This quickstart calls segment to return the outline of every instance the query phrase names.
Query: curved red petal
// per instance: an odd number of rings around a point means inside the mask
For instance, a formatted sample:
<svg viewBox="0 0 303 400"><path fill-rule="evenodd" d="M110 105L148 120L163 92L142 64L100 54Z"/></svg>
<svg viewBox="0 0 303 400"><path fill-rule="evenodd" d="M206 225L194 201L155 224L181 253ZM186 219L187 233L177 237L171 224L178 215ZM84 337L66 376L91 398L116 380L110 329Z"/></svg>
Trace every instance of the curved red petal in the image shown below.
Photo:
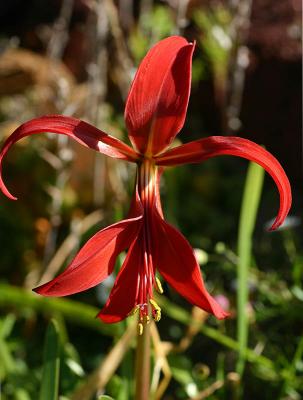
<svg viewBox="0 0 303 400"><path fill-rule="evenodd" d="M99 318L106 323L113 323L118 322L126 318L136 305L137 303L137 292L139 280L139 272L144 262L143 259L143 253L141 249L140 239L136 238L132 244L128 252L125 260L118 274L107 303L97 316Z"/></svg>
<svg viewBox="0 0 303 400"><path fill-rule="evenodd" d="M19 140L27 136L44 132L49 132L66 135L72 138L81 144L111 157L123 159L130 161L138 161L138 154L131 148L119 140L110 136L86 122L74 118L58 115L51 115L49 116L45 116L31 120L23 124L14 131L7 139L4 143L0 155L0 188L6 196L16 201L16 198L8 190L3 182L1 174L2 168L2 160L12 145Z"/></svg>
<svg viewBox="0 0 303 400"><path fill-rule="evenodd" d="M194 49L194 44L187 42L184 38L177 36L172 36L161 41L154 46L147 54L140 65L133 82L129 93L125 109L125 119L129 134L130 139L135 148L142 154L157 154L164 150L171 142L183 126L186 114L190 92L191 78L191 62Z"/></svg>
<svg viewBox="0 0 303 400"><path fill-rule="evenodd" d="M276 158L262 147L249 140L237 137L229 137L213 136L188 143L173 149L155 159L157 165L169 166L200 162L212 157L223 155L230 155L242 157L255 162L262 166L271 176L277 185L280 197L280 206L278 214L271 228L273 230L279 227L284 221L290 209L292 200L290 183L284 170Z"/></svg>
<svg viewBox="0 0 303 400"><path fill-rule="evenodd" d="M193 251L190 245L181 233L167 223L154 211L153 218L153 250L154 264L166 281L181 295L191 303L214 315L219 319L226 318L229 314L224 311L214 298L210 295L206 289L201 275L200 268L197 262Z"/></svg>
<svg viewBox="0 0 303 400"><path fill-rule="evenodd" d="M85 244L65 271L51 281L34 289L34 291L44 296L66 296L86 290L100 283L112 273L116 259L119 253L130 246L131 243L137 235L142 223L142 215L135 218L124 220L101 230L96 234Z"/></svg>

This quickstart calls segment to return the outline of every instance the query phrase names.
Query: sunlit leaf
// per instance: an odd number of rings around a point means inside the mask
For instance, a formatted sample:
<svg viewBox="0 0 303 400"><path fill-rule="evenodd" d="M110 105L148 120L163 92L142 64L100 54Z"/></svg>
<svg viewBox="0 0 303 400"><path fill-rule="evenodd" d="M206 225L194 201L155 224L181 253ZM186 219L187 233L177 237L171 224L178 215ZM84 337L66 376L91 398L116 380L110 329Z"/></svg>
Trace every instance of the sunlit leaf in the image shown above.
<svg viewBox="0 0 303 400"><path fill-rule="evenodd" d="M52 320L49 325L46 334L44 349L43 365L43 369L42 380L40 390L40 400L58 400L59 377L60 361L59 355L60 351L59 335L58 326L55 320Z"/></svg>

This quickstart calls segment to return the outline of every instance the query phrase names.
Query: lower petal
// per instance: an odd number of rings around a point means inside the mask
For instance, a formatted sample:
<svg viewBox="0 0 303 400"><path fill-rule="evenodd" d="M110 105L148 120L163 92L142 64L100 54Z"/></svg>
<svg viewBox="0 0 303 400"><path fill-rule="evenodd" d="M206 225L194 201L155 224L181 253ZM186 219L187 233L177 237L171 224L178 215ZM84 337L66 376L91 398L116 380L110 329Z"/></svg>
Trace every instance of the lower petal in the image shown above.
<svg viewBox="0 0 303 400"><path fill-rule="evenodd" d="M221 307L206 289L201 275L200 268L197 262L193 251L190 245L181 233L167 223L154 211L153 218L153 254L155 265L165 280L182 296L191 303L214 315L219 319L223 319L229 315Z"/></svg>
<svg viewBox="0 0 303 400"><path fill-rule="evenodd" d="M137 294L139 283L139 271L143 264L143 252L141 251L140 240L136 237L129 250L125 260L118 274L107 303L97 316L99 318L106 323L113 323L118 322L126 318L131 312L137 304Z"/></svg>
<svg viewBox="0 0 303 400"><path fill-rule="evenodd" d="M86 290L100 283L112 273L118 254L130 246L142 224L142 215L135 218L124 220L101 230L96 234L85 244L65 271L49 282L34 289L35 292L45 296L66 296Z"/></svg>

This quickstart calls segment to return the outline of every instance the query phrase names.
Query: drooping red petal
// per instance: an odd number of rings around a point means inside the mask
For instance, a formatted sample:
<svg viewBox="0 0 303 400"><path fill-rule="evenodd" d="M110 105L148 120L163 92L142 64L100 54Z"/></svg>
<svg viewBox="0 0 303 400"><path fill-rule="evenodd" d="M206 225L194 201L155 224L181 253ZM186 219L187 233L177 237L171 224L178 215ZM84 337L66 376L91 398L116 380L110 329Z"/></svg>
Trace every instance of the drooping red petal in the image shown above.
<svg viewBox="0 0 303 400"><path fill-rule="evenodd" d="M181 233L162 219L157 212L154 211L152 225L153 247L153 254L154 264L166 281L181 295L191 303L210 313L214 314L218 319L222 319L228 316L228 315L207 291L203 282L199 266L197 262L193 251L190 245Z"/></svg>
<svg viewBox="0 0 303 400"><path fill-rule="evenodd" d="M129 247L132 242L137 235L142 223L142 213L135 218L124 220L101 230L90 239L82 248L68 267L58 276L51 281L34 289L35 292L45 296L66 296L86 290L98 284L108 277L112 272L115 264L116 258L120 252Z"/></svg>
<svg viewBox="0 0 303 400"><path fill-rule="evenodd" d="M5 195L14 200L17 198L10 194L3 181L1 176L2 166L2 160L12 145L19 140L27 136L44 132L51 132L53 133L67 135L86 147L89 147L108 156L134 162L138 160L138 155L133 149L114 137L110 136L93 126L83 121L74 118L58 115L52 115L48 116L45 116L31 120L23 124L14 131L7 139L3 145L0 155L0 188Z"/></svg>
<svg viewBox="0 0 303 400"><path fill-rule="evenodd" d="M129 134L130 139L135 148L142 154L157 154L166 148L171 142L183 126L186 114L190 91L191 77L191 61L194 48L194 44L187 42L184 38L177 36L172 36L161 41L154 46L147 54L141 63L137 72L129 93L125 109L125 119Z"/></svg>
<svg viewBox="0 0 303 400"><path fill-rule="evenodd" d="M118 274L108 300L106 304L97 316L105 323L113 323L118 322L126 318L137 304L137 294L139 282L139 272L142 267L144 262L140 238L136 238L129 249L125 260Z"/></svg>
<svg viewBox="0 0 303 400"><path fill-rule="evenodd" d="M242 157L255 162L262 166L271 176L275 182L279 191L280 199L280 206L278 214L271 228L273 230L279 227L285 219L290 209L292 200L290 183L284 170L276 158L262 147L249 140L237 137L229 137L213 136L185 144L168 151L161 156L155 159L157 165L168 166L172 166L191 163L197 163L212 157L223 155L230 155Z"/></svg>

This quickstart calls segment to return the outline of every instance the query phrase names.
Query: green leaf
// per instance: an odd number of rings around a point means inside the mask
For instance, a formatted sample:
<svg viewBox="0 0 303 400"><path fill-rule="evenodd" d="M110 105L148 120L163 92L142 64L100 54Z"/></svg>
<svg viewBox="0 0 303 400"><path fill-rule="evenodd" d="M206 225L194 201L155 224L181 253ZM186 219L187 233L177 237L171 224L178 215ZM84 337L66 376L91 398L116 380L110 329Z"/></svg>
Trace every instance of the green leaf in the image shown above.
<svg viewBox="0 0 303 400"><path fill-rule="evenodd" d="M175 380L177 381L184 386L194 382L193 376L192 375L190 371L191 371L192 367L191 363L186 357L179 355L170 355L168 358L172 374Z"/></svg>
<svg viewBox="0 0 303 400"><path fill-rule="evenodd" d="M60 357L59 359L60 348L59 331L58 326L55 320L51 320L47 330L46 335L44 349L44 358L42 380L40 391L40 400L57 400L58 398L59 379Z"/></svg>
<svg viewBox="0 0 303 400"><path fill-rule="evenodd" d="M15 366L13 358L9 348L6 342L0 338L0 361L1 359L0 368L0 379L3 380L5 376L9 373L14 371L15 370Z"/></svg>
<svg viewBox="0 0 303 400"><path fill-rule="evenodd" d="M7 338L10 334L14 326L16 321L16 317L12 314L8 314L4 319L0 321L0 338L3 339Z"/></svg>
<svg viewBox="0 0 303 400"><path fill-rule="evenodd" d="M23 389L20 388L16 389L15 395L15 399L18 400L30 400L30 395Z"/></svg>
<svg viewBox="0 0 303 400"><path fill-rule="evenodd" d="M238 277L237 308L237 337L239 345L239 356L236 370L242 376L245 364L245 352L247 347L248 335L248 322L247 314L249 269L251 261L252 238L255 225L257 212L260 201L264 177L264 169L252 161L249 165L245 185L241 209L238 234L238 267L237 271Z"/></svg>
<svg viewBox="0 0 303 400"><path fill-rule="evenodd" d="M59 314L67 320L79 325L96 330L105 335L113 336L120 333L121 324L104 324L94 317L99 313L99 309L90 305L84 304L78 301L62 298L54 298L38 296L28 290L2 283L0 283L0 307L13 306L19 309L30 309L49 315L49 313L57 315Z"/></svg>

